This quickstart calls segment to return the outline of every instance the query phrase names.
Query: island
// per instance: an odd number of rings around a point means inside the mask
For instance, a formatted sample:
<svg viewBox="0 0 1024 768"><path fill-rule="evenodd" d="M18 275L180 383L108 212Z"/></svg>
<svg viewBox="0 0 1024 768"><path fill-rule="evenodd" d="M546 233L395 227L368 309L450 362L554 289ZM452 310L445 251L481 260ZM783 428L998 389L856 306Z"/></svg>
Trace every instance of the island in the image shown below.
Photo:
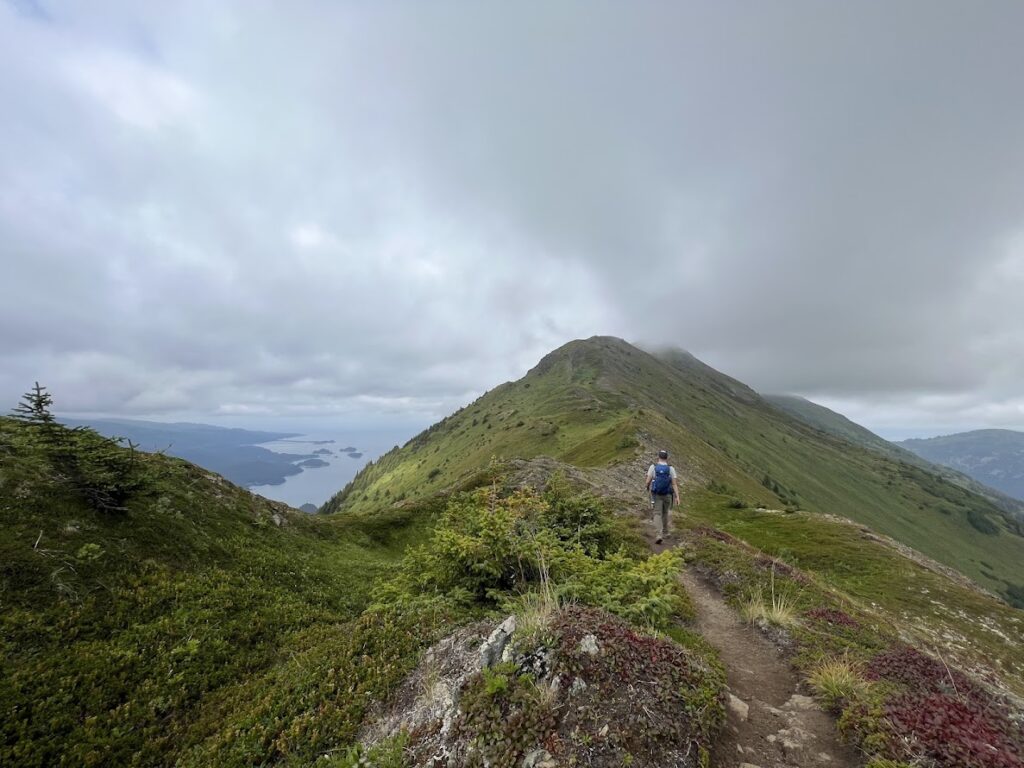
<svg viewBox="0 0 1024 768"><path fill-rule="evenodd" d="M350 458L357 459L362 457L364 453L353 450L346 453Z"/></svg>
<svg viewBox="0 0 1024 768"><path fill-rule="evenodd" d="M310 514L316 514L319 510L317 506L311 503L303 503L299 508L300 511Z"/></svg>
<svg viewBox="0 0 1024 768"><path fill-rule="evenodd" d="M329 466L329 463L319 458L309 458L296 462L296 466L304 468L320 468Z"/></svg>
<svg viewBox="0 0 1024 768"><path fill-rule="evenodd" d="M223 476L232 482L246 487L283 484L287 477L299 474L305 469L297 463L312 459L322 461L312 454L278 453L262 447L258 444L276 441L301 442L287 439L301 437L300 433L257 431L193 423L168 423L126 419L106 419L84 420L61 418L62 422L71 427L89 427L104 435L129 439L142 451L163 453L184 459Z"/></svg>

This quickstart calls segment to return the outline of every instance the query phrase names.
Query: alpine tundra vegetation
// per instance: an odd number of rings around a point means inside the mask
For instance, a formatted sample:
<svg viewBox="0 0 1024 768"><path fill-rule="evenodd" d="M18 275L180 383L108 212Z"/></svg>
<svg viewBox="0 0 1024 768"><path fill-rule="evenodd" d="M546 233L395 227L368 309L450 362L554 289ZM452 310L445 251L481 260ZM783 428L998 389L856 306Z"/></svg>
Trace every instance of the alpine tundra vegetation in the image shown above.
<svg viewBox="0 0 1024 768"><path fill-rule="evenodd" d="M1023 623L1020 565L1024 549L1018 518L997 503L916 463L811 426L682 351L646 352L613 337L572 342L548 355L521 380L502 385L370 465L314 516L265 500L182 460L145 452L47 419L49 400L0 421L0 636L6 668L0 684L0 763L15 765L288 765L725 766L738 755L811 766L821 753L840 765L1006 768L1022 765ZM737 671L701 614L710 600L752 624L758 651L748 665L780 664L795 680L781 708L730 683ZM642 474L654 449L667 446L679 474L683 501L668 547L653 546ZM831 733L807 733L792 723L754 745L750 724L820 708Z"/></svg>

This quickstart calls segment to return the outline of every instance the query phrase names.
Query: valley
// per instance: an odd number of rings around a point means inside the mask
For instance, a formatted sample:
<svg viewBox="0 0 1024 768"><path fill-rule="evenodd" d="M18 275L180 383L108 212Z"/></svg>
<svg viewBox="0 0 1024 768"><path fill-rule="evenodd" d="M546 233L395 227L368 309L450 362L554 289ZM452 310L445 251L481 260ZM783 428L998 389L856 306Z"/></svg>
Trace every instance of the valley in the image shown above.
<svg viewBox="0 0 1024 768"><path fill-rule="evenodd" d="M1024 432L1001 429L988 429L925 439L914 439L900 442L901 447L924 459L963 473L978 481L998 490L1024 504Z"/></svg>

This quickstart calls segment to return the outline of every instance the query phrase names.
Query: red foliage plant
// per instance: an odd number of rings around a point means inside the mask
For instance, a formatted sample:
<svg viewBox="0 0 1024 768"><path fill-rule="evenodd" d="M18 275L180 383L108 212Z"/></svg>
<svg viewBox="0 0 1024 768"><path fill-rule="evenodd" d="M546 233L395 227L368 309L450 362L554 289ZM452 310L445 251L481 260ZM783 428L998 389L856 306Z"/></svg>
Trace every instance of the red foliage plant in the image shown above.
<svg viewBox="0 0 1024 768"><path fill-rule="evenodd" d="M978 696L988 698L987 694L962 673L949 667L941 661L930 656L910 646L903 646L886 651L875 656L867 667L866 674L867 679L882 680L907 686L910 690L925 693L952 693L958 695Z"/></svg>
<svg viewBox="0 0 1024 768"><path fill-rule="evenodd" d="M943 768L1024 768L1024 733L1019 725L1006 716L1003 702L974 683L962 673L911 647L901 647L881 653L870 662L866 670L866 677L896 685L896 694L885 704L884 715L894 736L910 740L912 753L922 753Z"/></svg>
<svg viewBox="0 0 1024 768"><path fill-rule="evenodd" d="M911 735L918 748L941 766L952 768L1024 768L1024 760L1021 756L1021 736L1019 728L999 713L989 708L982 708L974 701L941 693L926 694L908 693L899 696L887 704L884 711L886 718L897 733Z"/></svg>
<svg viewBox="0 0 1024 768"><path fill-rule="evenodd" d="M804 615L810 619L827 623L838 626L844 626L855 628L859 626L858 622L843 611L836 609L824 607L819 607L808 610Z"/></svg>

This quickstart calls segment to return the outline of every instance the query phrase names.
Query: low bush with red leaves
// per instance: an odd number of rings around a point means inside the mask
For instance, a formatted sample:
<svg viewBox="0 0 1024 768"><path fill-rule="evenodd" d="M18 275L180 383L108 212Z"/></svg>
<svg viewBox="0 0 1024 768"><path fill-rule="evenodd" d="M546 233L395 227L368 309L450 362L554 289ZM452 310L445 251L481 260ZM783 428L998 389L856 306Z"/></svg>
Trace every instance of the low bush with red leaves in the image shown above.
<svg viewBox="0 0 1024 768"><path fill-rule="evenodd" d="M806 618L816 621L822 622L836 626L844 626L854 628L861 626L857 621L842 610L825 607L818 607L809 610L804 614Z"/></svg>
<svg viewBox="0 0 1024 768"><path fill-rule="evenodd" d="M866 666L865 675L868 679L889 684L894 692L885 701L882 712L887 728L894 737L892 744L904 744L905 757L924 756L944 768L1024 768L1024 729L1006 716L1005 703L980 687L960 672L949 668L941 661L910 647L901 647L879 654Z"/></svg>

